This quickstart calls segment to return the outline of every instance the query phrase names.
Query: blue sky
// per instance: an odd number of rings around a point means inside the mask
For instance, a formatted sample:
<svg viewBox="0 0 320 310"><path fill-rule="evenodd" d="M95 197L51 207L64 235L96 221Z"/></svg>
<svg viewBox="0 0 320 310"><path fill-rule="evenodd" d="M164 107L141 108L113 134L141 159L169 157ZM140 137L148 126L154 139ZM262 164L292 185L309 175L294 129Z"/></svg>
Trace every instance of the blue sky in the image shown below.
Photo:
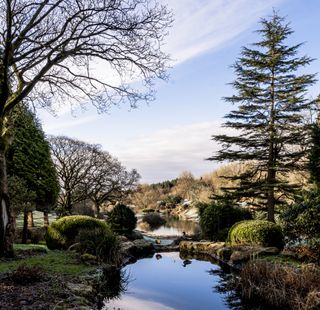
<svg viewBox="0 0 320 310"><path fill-rule="evenodd" d="M157 99L148 105L141 103L137 109L132 110L127 106L111 107L108 114L99 114L89 105L85 111L76 111L76 118L64 107L55 118L45 111L39 111L45 133L56 135L62 134L92 143L98 143L129 168L136 168L142 176L142 182L156 182L177 177L182 172L188 170L196 176L211 172L220 164L204 160L220 147L210 140L211 135L223 131L220 127L223 115L231 109L230 105L224 102L221 98L232 93L232 89L226 84L233 80L234 76L231 66L239 54L241 47L257 41L258 37L253 31L259 28L259 18L271 15L273 10L278 10L280 15L286 16L295 32L290 39L290 43L306 42L301 49L301 54L306 54L314 58L320 58L320 42L319 38L320 20L320 1L315 0L160 0L168 3L175 13L175 22L170 32L165 48L174 60L173 67L169 72L170 78L168 82L160 81L156 83ZM320 72L320 60L316 59L306 72ZM313 97L319 93L319 82L309 91Z"/></svg>

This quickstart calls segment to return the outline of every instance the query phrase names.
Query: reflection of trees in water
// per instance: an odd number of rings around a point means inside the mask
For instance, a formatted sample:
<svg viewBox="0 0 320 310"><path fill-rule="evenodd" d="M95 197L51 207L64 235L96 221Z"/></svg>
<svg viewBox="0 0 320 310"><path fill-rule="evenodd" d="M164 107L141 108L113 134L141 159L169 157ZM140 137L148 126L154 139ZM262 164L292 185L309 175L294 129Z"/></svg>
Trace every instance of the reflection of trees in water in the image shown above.
<svg viewBox="0 0 320 310"><path fill-rule="evenodd" d="M236 310L270 310L270 307L266 305L262 305L259 301L247 301L242 299L240 291L237 289L237 285L238 281L237 280L239 276L235 273L231 272L230 268L226 267L220 266L222 268L208 270L208 273L216 277L216 282L217 284L213 286L213 291L224 295L225 304L229 309Z"/></svg>
<svg viewBox="0 0 320 310"><path fill-rule="evenodd" d="M105 300L115 299L120 298L122 294L126 291L129 283L129 274L125 271L114 266L106 266L103 270L98 280L93 284L94 292L95 306L93 309L99 310L103 308Z"/></svg>
<svg viewBox="0 0 320 310"><path fill-rule="evenodd" d="M164 225L164 227L168 227L168 228L172 227L177 229L178 231L183 232L183 231L187 233L188 234L194 234L198 232L199 231L199 227L198 223L191 221L186 220L182 220L178 218L172 217L165 217L166 221L166 222Z"/></svg>
<svg viewBox="0 0 320 310"><path fill-rule="evenodd" d="M215 265L219 265L217 269L211 269L206 272L211 275L215 277L214 283L217 283L213 287L213 291L223 295L224 297L225 303L228 308L234 310L270 310L270 307L263 305L258 301L254 302L254 301L249 302L242 299L239 290L237 290L237 284L238 274L232 271L228 265L221 263L212 257L208 255L199 253L197 254L192 254L180 252L179 256L184 261L188 260L189 261L193 259L201 261L207 261Z"/></svg>
<svg viewBox="0 0 320 310"><path fill-rule="evenodd" d="M162 227L168 228L172 228L176 229L179 233L185 232L190 235L198 234L200 230L199 224L195 222L186 220L182 220L176 217L168 216L163 216L167 223L158 225L151 226L144 222L140 221L138 224L139 229L146 231L152 232Z"/></svg>

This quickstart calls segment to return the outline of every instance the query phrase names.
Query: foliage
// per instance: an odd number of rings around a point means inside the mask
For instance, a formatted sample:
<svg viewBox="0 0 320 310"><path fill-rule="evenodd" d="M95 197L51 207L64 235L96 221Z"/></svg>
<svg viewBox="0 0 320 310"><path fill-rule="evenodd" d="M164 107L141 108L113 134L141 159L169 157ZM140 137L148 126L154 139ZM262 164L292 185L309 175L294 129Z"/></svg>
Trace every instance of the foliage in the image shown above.
<svg viewBox="0 0 320 310"><path fill-rule="evenodd" d="M320 194L318 190L314 191L306 192L301 202L295 204L286 210L281 214L281 218L286 236L293 240L303 239L307 239L320 238Z"/></svg>
<svg viewBox="0 0 320 310"><path fill-rule="evenodd" d="M302 161L306 155L309 131L305 118L305 114L315 103L307 99L305 95L308 87L315 82L315 74L300 74L300 68L309 65L312 59L306 56L301 57L297 56L301 44L288 46L286 41L293 32L285 21L275 12L269 20L262 18L261 27L257 32L263 37L260 41L254 44L252 48L243 47L240 56L233 67L236 75L235 81L231 83L235 90L235 94L225 98L226 102L237 105L236 109L227 114L224 127L238 130L238 134L232 136L224 134L212 136L214 140L222 144L223 148L215 155L208 159L219 161L238 161L250 164L250 169L232 177L240 182L237 186L224 189L237 200L252 199L252 205L268 211L268 220L274 221L275 206L280 206L287 203L288 197L292 199L297 186L288 183L285 176L291 171L304 169Z"/></svg>
<svg viewBox="0 0 320 310"><path fill-rule="evenodd" d="M17 210L19 203L21 212L26 202L35 205L37 210L42 211L49 211L56 203L59 187L55 168L51 158L49 144L46 139L40 123L34 114L23 105L19 109L17 107L13 116L14 121L13 140L7 152L7 163L9 179L9 184L12 187L8 189L12 200ZM14 194L21 189L21 195Z"/></svg>
<svg viewBox="0 0 320 310"><path fill-rule="evenodd" d="M156 227L158 227L166 223L166 221L159 213L155 212L150 212L152 213L145 214L142 219L142 221L150 225L151 228Z"/></svg>
<svg viewBox="0 0 320 310"><path fill-rule="evenodd" d="M167 204L176 205L183 201L183 197L182 197L179 195L170 195L169 193L169 195L165 197L163 201Z"/></svg>
<svg viewBox="0 0 320 310"><path fill-rule="evenodd" d="M283 248L284 244L284 236L281 227L278 225L269 221L257 220L246 220L234 224L229 230L227 242L232 245L245 244L252 245L256 245L268 247L274 247Z"/></svg>
<svg viewBox="0 0 320 310"><path fill-rule="evenodd" d="M107 234L104 229L98 228L90 229L84 228L79 230L79 232L75 240L78 245L76 249L82 254L88 254L92 255L98 259L98 261L106 263L113 264L120 266L121 262L120 249L120 244L115 234L111 233L110 230Z"/></svg>
<svg viewBox="0 0 320 310"><path fill-rule="evenodd" d="M36 282L43 280L44 276L44 269L40 266L28 266L24 264L18 266L16 270L13 271L10 275L10 279L15 283L21 285L27 285L31 283Z"/></svg>
<svg viewBox="0 0 320 310"><path fill-rule="evenodd" d="M131 209L131 208L125 205L121 204L117 204L113 209L108 215L108 221L110 224L113 231L119 234L129 234L135 229L137 221L135 214Z"/></svg>
<svg viewBox="0 0 320 310"><path fill-rule="evenodd" d="M310 180L316 184L318 190L320 190L320 132L319 121L318 119L318 123L313 124L312 128L311 143L311 147L309 155L309 158L308 169L310 173Z"/></svg>
<svg viewBox="0 0 320 310"><path fill-rule="evenodd" d="M288 266L260 261L253 261L245 265L242 270L238 279L238 288L244 298L253 302L258 301L260 306L263 303L269 306L269 309L312 309L319 309L320 303L320 271L316 267L307 265L303 268L296 268Z"/></svg>
<svg viewBox="0 0 320 310"><path fill-rule="evenodd" d="M59 219L52 223L48 228L46 236L46 242L49 249L67 249L76 242L76 238L78 234L81 229L87 229L89 230L100 229L106 233L104 234L111 234L111 230L109 226L104 222L100 220L87 216L76 215L78 216L66 216Z"/></svg>
<svg viewBox="0 0 320 310"><path fill-rule="evenodd" d="M200 223L202 234L205 238L212 240L220 241L224 241L227 237L228 231L233 224L242 220L248 219L252 218L250 211L239 207L235 207L230 204L226 203L218 203L213 202L209 203L201 203L197 205L199 211Z"/></svg>

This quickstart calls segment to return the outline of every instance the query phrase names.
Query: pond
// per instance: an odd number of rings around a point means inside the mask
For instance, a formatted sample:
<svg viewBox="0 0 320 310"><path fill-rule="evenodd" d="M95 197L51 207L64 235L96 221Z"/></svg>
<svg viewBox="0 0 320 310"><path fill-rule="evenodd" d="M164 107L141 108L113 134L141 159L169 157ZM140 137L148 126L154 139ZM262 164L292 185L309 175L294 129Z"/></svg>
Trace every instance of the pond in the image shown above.
<svg viewBox="0 0 320 310"><path fill-rule="evenodd" d="M161 259L158 253L151 258L142 259L132 265L129 265L124 268L124 272L127 276L129 280L125 291L119 298L111 300L105 300L103 310L180 310L213 309L217 310L228 309L241 309L239 300L229 291L223 289L228 273L222 271L219 265L204 261L199 261L195 259L182 259L176 251L169 253L161 253Z"/></svg>
<svg viewBox="0 0 320 310"><path fill-rule="evenodd" d="M150 226L146 225L140 220L137 225L138 230L146 232L149 236L166 237L173 237L182 236L184 231L187 235L193 235L199 232L199 225L197 222L179 219L174 217L164 216L166 223L156 228L151 228Z"/></svg>

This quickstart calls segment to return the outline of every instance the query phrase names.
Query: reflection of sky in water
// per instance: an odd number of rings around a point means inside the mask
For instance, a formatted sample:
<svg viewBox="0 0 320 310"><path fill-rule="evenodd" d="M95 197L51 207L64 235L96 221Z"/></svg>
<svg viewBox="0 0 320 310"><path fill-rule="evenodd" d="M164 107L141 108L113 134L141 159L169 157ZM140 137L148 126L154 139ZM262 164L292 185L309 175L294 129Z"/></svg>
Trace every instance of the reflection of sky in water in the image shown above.
<svg viewBox="0 0 320 310"><path fill-rule="evenodd" d="M214 275L210 275L207 271L211 269L217 269L221 268L208 262L192 260L192 263L183 268L183 262L179 257L179 253L161 253L163 259L157 260L155 257L151 259L143 259L132 265L125 267L130 276L131 281L129 283L127 292L122 295L120 299L107 303L105 309L111 310L115 309L128 310L202 310L207 309L224 310L229 308L225 305L224 299L225 295L214 291L213 288L218 282L220 276Z"/></svg>

